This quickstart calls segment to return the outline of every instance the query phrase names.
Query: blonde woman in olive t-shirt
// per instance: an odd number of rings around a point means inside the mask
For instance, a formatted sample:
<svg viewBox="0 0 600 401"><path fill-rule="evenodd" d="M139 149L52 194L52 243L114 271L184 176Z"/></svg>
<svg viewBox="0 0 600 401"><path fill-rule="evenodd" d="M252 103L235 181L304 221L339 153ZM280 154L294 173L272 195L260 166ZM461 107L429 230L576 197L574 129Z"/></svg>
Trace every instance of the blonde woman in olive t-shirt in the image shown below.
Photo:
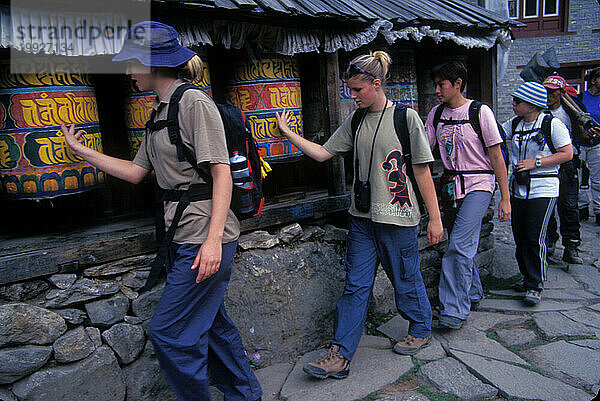
<svg viewBox="0 0 600 401"><path fill-rule="evenodd" d="M358 163L358 175L355 179L355 186L370 186L369 210L352 200L345 264L347 273L345 290L337 304L335 320L335 333L328 351L316 361L304 366L304 372L321 379L328 377L345 378L349 373L349 364L357 348L363 329L378 264L382 264L395 289L396 305L401 315L410 321L409 332L405 339L395 345L394 352L411 355L430 344L432 312L420 271L417 235L420 214L412 182L407 176L402 154L402 148L394 127L393 115L395 106L386 97L383 89L391 60L385 52L378 51L355 58L346 70L345 78L358 107L367 110L353 138L350 115L323 146L307 140L292 132L288 124L289 112L284 111L276 116L281 132L306 155L318 161L326 161L338 154L354 151L354 163ZM407 109L407 118L415 179L430 215L428 237L431 244L439 243L443 232L434 186L428 164L433 160L422 122L414 110Z"/></svg>

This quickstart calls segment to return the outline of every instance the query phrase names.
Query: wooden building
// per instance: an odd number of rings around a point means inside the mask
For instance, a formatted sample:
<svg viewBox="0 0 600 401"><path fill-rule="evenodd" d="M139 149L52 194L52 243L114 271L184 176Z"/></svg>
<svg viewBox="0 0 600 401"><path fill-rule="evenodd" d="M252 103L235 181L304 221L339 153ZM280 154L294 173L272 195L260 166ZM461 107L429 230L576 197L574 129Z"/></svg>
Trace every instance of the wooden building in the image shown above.
<svg viewBox="0 0 600 401"><path fill-rule="evenodd" d="M273 112L283 107L295 107L299 128L308 139L323 143L355 107L347 95L340 74L352 57L370 50L387 50L393 61L388 94L394 101L406 103L418 109L424 118L434 103L435 97L428 73L433 66L449 59L462 59L469 67L468 95L495 106L496 48L507 48L512 43L510 28L519 23L462 0L198 0L153 0L152 18L175 26L183 44L197 50L206 62L210 77L209 88L217 101L232 99L243 107L232 88L253 84L251 74L240 80L235 71L255 68L263 63L292 65L294 71L274 84L292 91L261 109L259 100L246 102L247 111ZM5 240L0 247L0 284L61 272L71 271L104 260L115 260L120 256L145 253L153 248L151 218L153 207L151 183L147 182L137 188L106 176L97 188L64 196L45 196L38 199L14 199L7 189L7 180L0 180L1 235ZM336 157L324 166L309 160L278 137L271 116L262 121L265 143L272 143L264 155L274 169L265 180L266 206L259 216L242 222L245 231L308 219L318 219L344 212L350 204L348 173L343 157ZM125 159L132 156L128 134L132 127L125 111L131 103L131 85L123 74L91 74L88 84L95 94L102 150L108 154ZM17 42L13 23L34 17L25 9L18 15L7 6L0 6L0 59L8 60L10 49L33 53L34 43ZM119 50L115 43L96 43L92 47L75 49L77 59L94 58L107 60ZM5 123L11 114L1 107L3 121L0 130L0 153L5 138L12 132ZM15 165L0 163L0 177L8 175ZM12 82L7 76L2 76L3 82ZM45 15L52 22L53 15Z"/></svg>

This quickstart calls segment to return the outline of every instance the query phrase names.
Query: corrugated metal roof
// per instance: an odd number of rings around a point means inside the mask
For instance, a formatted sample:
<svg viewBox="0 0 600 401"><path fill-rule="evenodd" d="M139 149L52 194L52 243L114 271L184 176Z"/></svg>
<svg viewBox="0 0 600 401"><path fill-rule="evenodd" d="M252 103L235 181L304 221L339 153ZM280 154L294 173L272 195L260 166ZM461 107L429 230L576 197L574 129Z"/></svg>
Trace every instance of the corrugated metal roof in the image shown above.
<svg viewBox="0 0 600 401"><path fill-rule="evenodd" d="M306 0L153 0L155 4L163 4L171 7L177 5L216 11L220 10L234 13L238 16L251 15L255 17L298 17L318 20L333 20L360 23L370 23L379 19L391 21L396 29L408 26L452 27L470 29L485 29L506 28L519 25L517 22L463 0Z"/></svg>

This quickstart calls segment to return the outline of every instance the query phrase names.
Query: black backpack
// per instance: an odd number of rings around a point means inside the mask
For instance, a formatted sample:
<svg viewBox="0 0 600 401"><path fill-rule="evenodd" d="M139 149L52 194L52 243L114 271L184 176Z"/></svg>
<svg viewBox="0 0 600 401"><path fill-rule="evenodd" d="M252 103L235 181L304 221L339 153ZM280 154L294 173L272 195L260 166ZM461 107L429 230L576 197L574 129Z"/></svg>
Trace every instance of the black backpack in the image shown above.
<svg viewBox="0 0 600 401"><path fill-rule="evenodd" d="M179 161L187 161L206 183L202 184L193 184L186 190L165 190L156 185L155 212L156 237L159 248L151 267L150 273L142 291L149 291L156 282L164 265L169 248L172 242L178 225L184 211L191 202L212 199L212 178L210 174L198 167L195 156L193 151L183 144L181 136L178 115L180 101L185 91L202 89L189 83L185 83L176 88L169 101L166 120L154 121L156 110L152 110L146 126L147 134L167 127L170 143L176 146ZM231 208L235 213L239 220L257 215L261 211L263 203L261 163L256 143L252 136L244 115L240 109L229 103L227 104L217 104L224 125L229 157L235 152L246 157L251 179L252 211L243 214L236 210L241 193L239 188L234 184L232 196ZM178 202L171 224L167 230L164 220L163 201Z"/></svg>
<svg viewBox="0 0 600 401"><path fill-rule="evenodd" d="M393 118L395 131L402 147L403 159L406 166L406 174L412 182L412 186L417 199L418 206L422 212L423 210L423 199L415 179L412 161L411 145L410 140L410 135L407 123L407 111L408 107L406 105L396 104ZM353 114L351 122L351 127L353 143L358 129L362 119L366 116L367 110L366 108L359 108Z"/></svg>
<svg viewBox="0 0 600 401"><path fill-rule="evenodd" d="M250 172L252 196L252 212L243 213L239 211L239 201L240 191L234 184L232 196L231 208L239 220L241 220L258 215L261 211L264 203L261 163L257 144L251 133L249 125L242 110L228 102L223 104L216 103L223 122L228 150L230 158L235 152L246 158ZM178 117L179 103L185 91L193 89L200 90L202 89L189 83L184 83L177 88L170 99L167 114L167 119L153 122L157 111L152 110L146 129L154 131L167 127L171 144L176 146L179 161L188 161L206 183L212 183L212 178L208 173L197 166L196 158L192 150L184 146L181 137Z"/></svg>
<svg viewBox="0 0 600 401"><path fill-rule="evenodd" d="M556 149L552 141L551 134L551 127L552 119L554 118L551 112L545 111L545 115L544 115L540 129L541 134L542 134L544 139L550 150L553 154L556 153ZM513 136L518 125L523 119L522 117L518 116L512 120L511 127ZM525 134L529 132L521 132L521 134Z"/></svg>
<svg viewBox="0 0 600 401"><path fill-rule="evenodd" d="M483 137L481 125L479 117L480 111L483 103L474 99L469 106L468 115L468 120L442 120L441 116L445 108L445 104L441 103L437 108L433 118L433 126L435 131L437 131L437 127L440 122L447 124L470 124L478 136L478 137L482 144L485 154L488 155L488 150ZM506 148L505 133L503 127L496 121L496 122L502 141L501 145L500 143L502 154L508 171L509 161L509 156L507 146Z"/></svg>

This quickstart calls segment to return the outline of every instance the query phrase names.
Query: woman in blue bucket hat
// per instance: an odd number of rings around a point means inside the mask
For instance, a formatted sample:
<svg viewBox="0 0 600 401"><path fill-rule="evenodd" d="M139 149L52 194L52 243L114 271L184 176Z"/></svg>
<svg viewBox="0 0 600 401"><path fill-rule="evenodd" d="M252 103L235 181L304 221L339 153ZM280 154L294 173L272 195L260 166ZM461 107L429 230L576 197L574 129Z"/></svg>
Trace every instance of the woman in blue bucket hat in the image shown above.
<svg viewBox="0 0 600 401"><path fill-rule="evenodd" d="M506 135L512 172L509 184L511 195L512 219L512 229L516 247L515 255L521 273L524 277L524 303L530 307L540 303L543 283L546 279L547 262L546 255L547 250L546 237L547 226L559 194L558 165L572 159L572 147L568 128L558 119L543 111L547 108L547 90L542 84L535 82L525 82L512 95L512 105L515 116L503 124Z"/></svg>
<svg viewBox="0 0 600 401"><path fill-rule="evenodd" d="M120 52L112 60L127 62L127 74L142 91L154 91L157 96L153 105L147 132L133 161L117 159L85 147L81 140L81 131L74 135L74 127L60 127L67 142L73 152L109 174L133 183L138 183L153 169L159 189L157 237L166 237L159 249L155 265L167 267L167 280L149 327L149 337L152 342L163 373L180 401L210 400L208 370L215 386L221 390L228 401L254 401L260 399L262 390L248 363L239 333L226 312L223 299L230 278L239 232L239 222L229 208L232 190L232 180L223 124L216 106L212 99L201 90L185 90L179 103L178 117L182 146L171 143L166 122L169 100L180 86L199 77L202 72L202 61L193 51L180 45L175 28L158 22L148 21L132 25ZM194 154L197 163L189 162L181 156L179 146Z"/></svg>

